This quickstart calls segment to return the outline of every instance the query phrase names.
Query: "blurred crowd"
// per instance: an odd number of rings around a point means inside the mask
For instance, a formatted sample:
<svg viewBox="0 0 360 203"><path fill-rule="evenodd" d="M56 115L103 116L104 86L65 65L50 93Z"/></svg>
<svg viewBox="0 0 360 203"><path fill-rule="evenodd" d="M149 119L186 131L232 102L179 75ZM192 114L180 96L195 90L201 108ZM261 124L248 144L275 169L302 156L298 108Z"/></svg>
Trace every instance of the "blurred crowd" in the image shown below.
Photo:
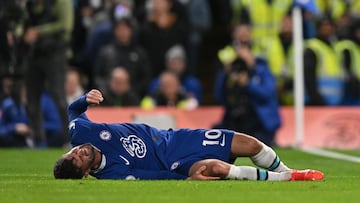
<svg viewBox="0 0 360 203"><path fill-rule="evenodd" d="M232 129L253 135L269 145L275 145L274 137L282 122L278 111L279 105L290 105L294 103L293 86L294 72L293 21L292 16L293 0L2 0L0 4L0 70L1 82L0 95L1 107L0 130L0 147L18 146L45 147L60 147L69 142L67 131L68 120L66 110L68 104L91 89L96 88L103 92L105 99L102 106L138 106L146 109L167 106L190 110L203 105L222 105L225 110L223 118L215 127ZM315 0L318 13L302 10L304 45L305 105L360 105L360 0Z"/></svg>

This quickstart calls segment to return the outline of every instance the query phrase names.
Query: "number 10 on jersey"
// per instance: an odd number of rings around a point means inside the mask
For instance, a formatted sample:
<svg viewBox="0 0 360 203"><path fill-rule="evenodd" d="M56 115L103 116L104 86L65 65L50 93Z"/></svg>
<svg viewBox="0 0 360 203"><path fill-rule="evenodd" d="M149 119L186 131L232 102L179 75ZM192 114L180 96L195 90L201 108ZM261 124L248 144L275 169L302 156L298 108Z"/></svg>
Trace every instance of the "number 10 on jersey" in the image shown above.
<svg viewBox="0 0 360 203"><path fill-rule="evenodd" d="M207 138L203 140L202 145L205 146L212 145L216 145L225 146L225 134L222 134L221 130L216 129L212 129L205 132L205 138Z"/></svg>

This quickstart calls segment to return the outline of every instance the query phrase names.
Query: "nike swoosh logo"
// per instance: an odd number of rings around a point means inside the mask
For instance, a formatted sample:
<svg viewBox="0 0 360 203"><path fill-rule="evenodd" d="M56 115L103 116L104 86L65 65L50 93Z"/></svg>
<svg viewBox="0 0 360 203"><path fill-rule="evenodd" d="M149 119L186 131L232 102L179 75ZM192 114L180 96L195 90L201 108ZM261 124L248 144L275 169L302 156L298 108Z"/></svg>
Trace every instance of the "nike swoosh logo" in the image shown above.
<svg viewBox="0 0 360 203"><path fill-rule="evenodd" d="M220 146L223 146L221 147L225 146L225 134L223 134L223 138L221 144L220 142Z"/></svg>
<svg viewBox="0 0 360 203"><path fill-rule="evenodd" d="M130 165L130 163L126 158L121 155L118 156L123 159L125 161L125 165Z"/></svg>

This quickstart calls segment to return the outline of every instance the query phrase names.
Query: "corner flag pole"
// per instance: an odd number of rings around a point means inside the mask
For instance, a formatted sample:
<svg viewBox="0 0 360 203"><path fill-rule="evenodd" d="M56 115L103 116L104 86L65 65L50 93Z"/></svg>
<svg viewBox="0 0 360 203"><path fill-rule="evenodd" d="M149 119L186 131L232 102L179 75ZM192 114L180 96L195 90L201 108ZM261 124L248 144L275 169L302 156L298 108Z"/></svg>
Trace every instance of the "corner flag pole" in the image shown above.
<svg viewBox="0 0 360 203"><path fill-rule="evenodd" d="M304 139L304 115L303 117L304 111L304 80L303 63L304 65L303 56L303 37L302 16L301 9L299 6L295 6L292 11L293 27L293 33L294 55L294 69L295 67L294 81L295 93L294 91L295 103L295 140L294 147L300 148L302 144Z"/></svg>

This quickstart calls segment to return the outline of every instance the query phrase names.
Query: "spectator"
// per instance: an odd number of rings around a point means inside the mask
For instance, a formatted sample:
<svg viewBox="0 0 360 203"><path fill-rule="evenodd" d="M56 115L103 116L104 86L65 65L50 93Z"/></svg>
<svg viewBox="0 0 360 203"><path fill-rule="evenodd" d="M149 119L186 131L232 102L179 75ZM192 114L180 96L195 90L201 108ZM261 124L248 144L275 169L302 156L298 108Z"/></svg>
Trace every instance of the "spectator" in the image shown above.
<svg viewBox="0 0 360 203"><path fill-rule="evenodd" d="M336 22L346 11L348 6L350 6L349 1L339 0L334 0L330 1L326 0L315 0L315 3L319 11L321 17L322 16L328 16L334 20Z"/></svg>
<svg viewBox="0 0 360 203"><path fill-rule="evenodd" d="M350 30L350 26L353 18L357 18L360 17L360 1L358 0L330 0L332 1L324 0L315 0L315 2L320 14L320 16L328 16L333 19L335 26L336 24L337 30L336 28L337 35L339 39L349 39L350 35L351 35Z"/></svg>
<svg viewBox="0 0 360 203"><path fill-rule="evenodd" d="M222 81L219 95L223 100L223 104L225 111L222 121L214 127L219 128L226 128L243 132L253 135L268 145L273 145L275 144L274 140L275 134L280 125L280 118L278 110L278 105L276 93L276 87L275 80L269 69L267 63L264 59L254 57L251 52L249 46L239 46L236 51L237 55L237 59L231 64L231 68L228 70L224 70L225 76Z"/></svg>
<svg viewBox="0 0 360 203"><path fill-rule="evenodd" d="M21 39L22 22L25 18L24 5L24 0L12 1L14 0L2 0L0 4L0 66L0 77L12 75L23 75L24 71L22 66L20 66L21 62L19 55L19 46Z"/></svg>
<svg viewBox="0 0 360 203"><path fill-rule="evenodd" d="M253 0L251 1L232 1L231 0L234 14L234 18L233 22L238 23L250 23L252 28L252 38L254 43L256 43L256 46L263 47L265 46L267 36L268 37L274 37L278 35L283 17L286 15L291 8L293 0Z"/></svg>
<svg viewBox="0 0 360 203"><path fill-rule="evenodd" d="M353 17L357 19L360 18L360 1L358 0L355 0L351 1L347 1L347 3L349 4L348 8L349 6L350 13Z"/></svg>
<svg viewBox="0 0 360 203"><path fill-rule="evenodd" d="M175 45L167 51L166 56L166 69L176 74L180 80L181 85L187 93L188 95L197 99L198 103L201 102L202 96L202 90L200 81L195 77L193 75L189 74L189 71L186 66L186 55L185 51L183 47L179 45ZM155 91L159 86L160 82L159 78L155 78L157 79L152 80L149 86L149 92L151 93Z"/></svg>
<svg viewBox="0 0 360 203"><path fill-rule="evenodd" d="M26 146L33 147L33 140L31 139L33 135L29 125L29 119L26 110L27 105L26 98L26 91L23 82L20 80L16 80L11 87L11 93L9 97L5 99L2 105L3 113L0 122L0 146L9 147L24 147ZM47 146L52 147L61 147L64 141L64 137L63 137L61 121L54 102L50 96L44 91L41 96L41 111L44 119L43 126L46 136Z"/></svg>
<svg viewBox="0 0 360 203"><path fill-rule="evenodd" d="M333 47L335 43L334 38L334 25L332 20L328 15L318 20L317 29L317 37L306 41L305 43L304 62L304 73L305 77L306 103L308 105L340 105L343 94L343 73Z"/></svg>
<svg viewBox="0 0 360 203"><path fill-rule="evenodd" d="M339 61L342 68L345 73L345 90L343 99L342 104L347 105L360 105L360 73L359 69L360 65L360 21L359 19L353 22L350 31L351 35L350 39L342 40L335 44L335 48L338 58L339 56Z"/></svg>
<svg viewBox="0 0 360 203"><path fill-rule="evenodd" d="M31 132L26 111L26 101L25 88L21 82L17 81L12 84L10 88L10 93L8 97L3 100L2 105L2 115L0 119L0 147L26 147L27 145L26 140L31 138Z"/></svg>
<svg viewBox="0 0 360 203"><path fill-rule="evenodd" d="M177 0L181 3L186 7L186 12L189 22L189 39L188 48L187 52L189 57L188 66L192 73L196 73L196 70L198 66L198 55L199 55L198 51L199 47L202 42L204 32L210 29L211 25L211 14L208 1L206 0Z"/></svg>
<svg viewBox="0 0 360 203"><path fill-rule="evenodd" d="M84 94L84 89L82 85L82 80L81 75L78 70L74 69L76 68L72 68L67 71L65 86L66 98L68 104L69 104L76 99Z"/></svg>
<svg viewBox="0 0 360 203"><path fill-rule="evenodd" d="M196 100L188 96L181 87L179 79L175 73L168 71L166 71L160 75L160 84L158 89L154 93L149 96L144 97L140 104L144 108L153 108L157 106L161 106L176 107L182 109L191 109L196 108L198 104L197 104Z"/></svg>
<svg viewBox="0 0 360 203"><path fill-rule="evenodd" d="M351 28L352 23L354 20L349 11L347 11L343 13L335 23L336 28L336 35L338 40L350 39L352 37Z"/></svg>
<svg viewBox="0 0 360 203"><path fill-rule="evenodd" d="M283 19L279 35L278 36L270 37L268 38L267 43L265 54L266 58L269 63L270 68L272 73L275 77L277 86L277 90L280 104L283 105L291 105L294 103L293 90L293 49L292 42L293 38L292 23L292 15L287 15Z"/></svg>
<svg viewBox="0 0 360 203"><path fill-rule="evenodd" d="M71 39L71 46L73 55L72 57L73 63L79 63L81 55L82 52L89 32L90 31L92 26L93 26L93 22L92 18L95 13L100 10L101 6L101 0L97 1L85 0L75 0L73 6L74 4L74 23L72 35ZM95 4L93 3L91 2L95 2Z"/></svg>
<svg viewBox="0 0 360 203"><path fill-rule="evenodd" d="M232 62L237 59L236 49L241 46L245 46L250 47L253 54L257 55L259 52L257 48L253 46L251 35L251 28L249 24L237 24L232 31L232 39L231 43L222 49L218 51L218 58L221 64L219 70L216 74L215 79L214 96L216 103L220 103L220 104L224 103L223 91L222 84L225 79L226 73L230 71Z"/></svg>
<svg viewBox="0 0 360 203"><path fill-rule="evenodd" d="M112 71L109 82L108 83L108 87L106 91L104 91L104 100L103 105L108 106L137 106L140 104L140 100L138 95L133 91L131 90L130 77L130 76L127 71L126 68L121 67L117 67L112 70Z"/></svg>
<svg viewBox="0 0 360 203"><path fill-rule="evenodd" d="M10 96L11 87L13 84L13 78L9 76L3 76L1 79L1 83L0 100L1 102L6 98L9 96Z"/></svg>
<svg viewBox="0 0 360 203"><path fill-rule="evenodd" d="M230 68L230 64L237 58L236 53L236 47L241 45L242 46L249 46L254 54L259 54L259 52L258 47L253 46L253 43L251 33L251 28L249 24L238 24L234 26L234 27L231 34L231 43L222 49L218 51L218 57L220 61L225 68Z"/></svg>
<svg viewBox="0 0 360 203"><path fill-rule="evenodd" d="M87 38L82 56L81 65L82 72L86 73L89 80L89 87L93 87L94 85L93 77L95 60L99 53L102 48L107 45L114 41L113 30L113 24L115 21L124 17L131 17L132 15L131 10L133 5L132 0L116 0L111 4L113 5L109 12L109 20L103 22L96 25L89 33Z"/></svg>
<svg viewBox="0 0 360 203"><path fill-rule="evenodd" d="M71 32L73 25L73 11L71 1L67 0L46 0L44 1L29 1L27 5L27 9L29 16L25 33L24 38L25 43L31 47L31 53L29 59L28 71L26 75L27 85L26 83L28 99L30 124L35 136L35 142L38 147L46 147L46 139L41 112L40 98L42 93L45 89L45 83L48 82L48 90L50 94L55 102L62 121L64 136L65 140L69 139L67 132L68 117L66 111L67 105L64 87L66 68L66 58L67 44L70 42Z"/></svg>
<svg viewBox="0 0 360 203"><path fill-rule="evenodd" d="M165 54L167 50L174 45L179 44L186 47L187 43L188 35L188 24L185 16L181 16L172 10L175 4L172 0L150 0L148 6L147 21L142 27L139 34L140 34L139 38L140 42L143 46L149 55L151 63L152 71L152 76L155 77L159 76L159 74L165 70ZM177 7L181 7L181 4L177 4Z"/></svg>
<svg viewBox="0 0 360 203"><path fill-rule="evenodd" d="M115 38L114 43L108 45L102 48L97 59L94 71L95 81L96 86L101 90L105 90L107 85L107 79L111 72L114 67L121 66L126 68L129 73L131 81L130 82L133 89L137 94L141 95L145 95L146 89L151 77L151 72L150 63L147 55L144 49L136 44L133 39L135 30L135 23L133 18L123 17L124 18L117 19L115 23L114 22L113 33Z"/></svg>
<svg viewBox="0 0 360 203"><path fill-rule="evenodd" d="M43 127L45 131L46 139L46 145L49 147L62 147L64 143L63 129L59 114L54 101L50 95L45 91L44 91L41 96L41 109L43 120Z"/></svg>

